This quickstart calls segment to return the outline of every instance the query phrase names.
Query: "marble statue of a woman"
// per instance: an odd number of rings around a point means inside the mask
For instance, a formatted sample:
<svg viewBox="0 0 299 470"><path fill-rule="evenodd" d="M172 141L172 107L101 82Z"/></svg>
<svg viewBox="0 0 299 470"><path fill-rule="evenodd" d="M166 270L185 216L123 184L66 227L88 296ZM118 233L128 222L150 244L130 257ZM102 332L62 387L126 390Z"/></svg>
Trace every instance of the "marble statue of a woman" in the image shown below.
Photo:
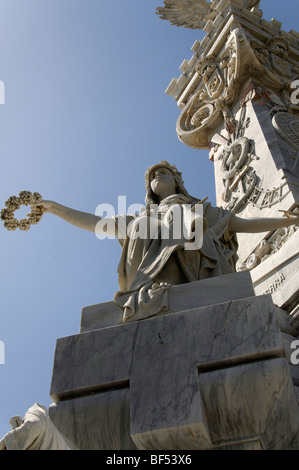
<svg viewBox="0 0 299 470"><path fill-rule="evenodd" d="M147 169L146 176L146 209L138 215L119 215L103 224L103 219L95 215L74 210L53 201L42 201L43 211L55 214L73 225L92 232L101 230L107 235L116 235L122 247L122 254L118 269L120 290L115 294L114 299L124 310L123 320L128 321L146 318L167 309L167 291L170 286L235 272L237 242L236 233L241 232L254 233L271 231L294 224L299 224L299 217L285 218L261 218L243 219L220 207L213 207L209 202L192 197L185 189L181 173L165 160ZM174 223L177 214L181 214L180 227L186 226L186 217L189 225L186 230L175 230ZM197 238L193 227L200 227L200 242L193 245L187 243ZM145 236L141 234L140 226L148 228ZM166 224L168 228L167 236L162 235ZM190 208L189 212L179 210L181 208ZM190 217L190 209L196 216ZM112 233L107 234L107 226ZM154 224L148 223L154 220ZM195 221L200 222L196 226Z"/></svg>

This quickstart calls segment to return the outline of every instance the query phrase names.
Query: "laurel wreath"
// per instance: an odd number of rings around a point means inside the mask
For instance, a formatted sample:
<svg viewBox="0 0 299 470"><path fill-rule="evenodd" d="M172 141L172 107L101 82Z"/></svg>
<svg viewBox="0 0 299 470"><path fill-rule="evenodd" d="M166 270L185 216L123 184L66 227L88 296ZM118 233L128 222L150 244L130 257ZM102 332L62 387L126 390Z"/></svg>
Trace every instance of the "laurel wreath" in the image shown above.
<svg viewBox="0 0 299 470"><path fill-rule="evenodd" d="M42 196L36 192L32 193L29 191L21 191L18 196L11 196L5 203L6 207L1 210L0 217L4 222L4 226L7 230L12 231L16 230L18 228L23 231L29 230L30 226L37 224L41 220L43 213L42 206L37 206L42 200ZM27 218L24 218L19 220L14 217L14 212L19 209L22 205L31 206L31 212L27 214Z"/></svg>

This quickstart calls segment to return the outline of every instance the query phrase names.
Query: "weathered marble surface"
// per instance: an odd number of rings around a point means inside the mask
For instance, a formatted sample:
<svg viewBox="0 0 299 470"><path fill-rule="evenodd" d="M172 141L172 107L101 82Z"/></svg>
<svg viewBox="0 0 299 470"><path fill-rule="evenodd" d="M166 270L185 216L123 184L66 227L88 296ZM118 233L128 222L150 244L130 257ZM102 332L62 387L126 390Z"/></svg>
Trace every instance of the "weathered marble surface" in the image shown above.
<svg viewBox="0 0 299 470"><path fill-rule="evenodd" d="M298 430L298 407L293 386L289 376L289 370L287 362L283 357L270 360L241 365L200 375L199 382L204 406L209 418L209 429L213 441L223 445L225 441L249 437L258 440L262 449L283 449Z"/></svg>
<svg viewBox="0 0 299 470"><path fill-rule="evenodd" d="M259 296L165 315L141 321L96 330L57 340L51 390L51 397L56 403L50 407L50 417L55 425L73 444L74 448L90 449L209 449L225 447L234 448L283 448L295 435L299 428L299 411L284 348L284 340L277 322L275 308L269 296ZM288 423L288 429L282 432L281 422Z"/></svg>
<svg viewBox="0 0 299 470"><path fill-rule="evenodd" d="M118 388L114 390L94 394L90 393L71 400L62 401L57 404L50 405L49 411L52 421L56 423L56 426L67 434L69 445L71 450L98 449L114 450L121 449L132 450L137 449L128 431L130 427L130 387Z"/></svg>
<svg viewBox="0 0 299 470"><path fill-rule="evenodd" d="M240 272L223 276L219 276L189 283L173 286L168 290L168 303L169 309L161 314L172 313L215 304L243 298L251 297L255 295L251 280L250 272ZM122 324L123 310L114 301L84 307L82 310L80 330L81 333L119 324Z"/></svg>

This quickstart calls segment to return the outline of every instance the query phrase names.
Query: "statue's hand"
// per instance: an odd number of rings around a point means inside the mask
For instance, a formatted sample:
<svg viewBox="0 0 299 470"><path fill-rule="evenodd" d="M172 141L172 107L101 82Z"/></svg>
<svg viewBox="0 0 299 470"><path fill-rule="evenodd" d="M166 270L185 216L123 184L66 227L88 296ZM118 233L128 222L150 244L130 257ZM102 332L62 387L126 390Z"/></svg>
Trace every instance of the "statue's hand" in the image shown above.
<svg viewBox="0 0 299 470"><path fill-rule="evenodd" d="M285 215L284 216L288 218L289 220L290 225L299 225L299 214L297 212L293 212L282 210L278 211L281 212Z"/></svg>
<svg viewBox="0 0 299 470"><path fill-rule="evenodd" d="M53 201L43 200L41 202L36 205L40 207L41 207L43 213L51 212L52 211L54 206L54 202Z"/></svg>

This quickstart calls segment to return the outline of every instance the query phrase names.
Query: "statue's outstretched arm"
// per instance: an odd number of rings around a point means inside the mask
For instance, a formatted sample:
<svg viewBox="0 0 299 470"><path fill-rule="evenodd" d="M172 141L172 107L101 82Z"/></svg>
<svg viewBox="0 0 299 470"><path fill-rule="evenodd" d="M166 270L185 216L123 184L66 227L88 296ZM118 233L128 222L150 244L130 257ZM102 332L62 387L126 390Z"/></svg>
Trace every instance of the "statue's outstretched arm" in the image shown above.
<svg viewBox="0 0 299 470"><path fill-rule="evenodd" d="M235 216L232 217L229 226L229 232L243 232L250 233L267 232L276 230L282 227L288 227L292 225L299 225L299 216L295 214L291 216L286 218L250 218L246 219Z"/></svg>
<svg viewBox="0 0 299 470"><path fill-rule="evenodd" d="M101 219L101 217L88 213L72 209L66 206L60 204L53 201L44 200L37 205L42 205L44 213L51 213L59 217L69 223L75 226L88 231L96 233L95 232L97 226L97 231L99 231L99 227L98 223ZM105 235L111 235L107 232L107 228L111 227L112 224L107 224Z"/></svg>

